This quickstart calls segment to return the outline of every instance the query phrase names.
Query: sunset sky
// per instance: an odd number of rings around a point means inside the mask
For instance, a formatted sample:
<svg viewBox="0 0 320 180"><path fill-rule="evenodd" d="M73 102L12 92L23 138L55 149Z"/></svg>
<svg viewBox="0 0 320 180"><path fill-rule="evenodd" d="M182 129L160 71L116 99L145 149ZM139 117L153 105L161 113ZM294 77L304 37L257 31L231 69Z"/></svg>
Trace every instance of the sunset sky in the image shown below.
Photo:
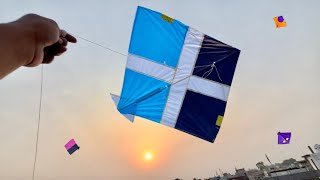
<svg viewBox="0 0 320 180"><path fill-rule="evenodd" d="M320 142L320 69L320 0L270 0L266 1L246 0L200 0L159 0L155 1L139 0L93 0L89 1L61 0L0 0L0 23L12 21L27 13L36 13L56 20L61 28L65 29L69 32L111 48L122 53L127 53L136 9L140 5L166 14L215 38L241 50L221 130L213 144L171 128L140 118L131 123L118 113L108 93L120 94L121 90L126 62L126 57L109 51L79 39L77 44L70 44L68 52L49 65L44 66L43 102L36 175L36 180L110 180L138 179L143 180L169 180L178 177L186 179L211 177L220 169L234 174L234 167L254 168L257 162L263 161L267 164L265 152L274 163L290 157L298 159L310 151L306 148ZM0 179L9 180L31 180L35 148L40 90L40 77L41 67L35 68L22 68L0 81ZM291 145L277 145L277 135L278 131L292 131ZM63 146L73 137L81 149L70 156ZM273 17L283 15L287 23L287 28L276 29ZM151 153L151 159L146 158L146 153Z"/></svg>

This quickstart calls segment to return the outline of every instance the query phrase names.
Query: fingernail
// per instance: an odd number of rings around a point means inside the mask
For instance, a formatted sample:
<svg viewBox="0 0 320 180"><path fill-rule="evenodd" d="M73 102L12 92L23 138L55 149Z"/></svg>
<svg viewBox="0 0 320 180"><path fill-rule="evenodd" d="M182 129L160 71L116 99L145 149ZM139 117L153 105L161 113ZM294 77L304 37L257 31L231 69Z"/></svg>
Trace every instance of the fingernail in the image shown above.
<svg viewBox="0 0 320 180"><path fill-rule="evenodd" d="M59 37L58 43L61 44L63 43L63 40L60 38Z"/></svg>

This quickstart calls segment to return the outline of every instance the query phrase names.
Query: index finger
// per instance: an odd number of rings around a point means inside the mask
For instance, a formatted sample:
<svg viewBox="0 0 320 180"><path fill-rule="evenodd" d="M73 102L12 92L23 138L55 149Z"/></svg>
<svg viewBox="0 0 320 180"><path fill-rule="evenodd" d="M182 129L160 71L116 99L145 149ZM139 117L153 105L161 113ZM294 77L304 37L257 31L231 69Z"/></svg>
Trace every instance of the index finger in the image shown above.
<svg viewBox="0 0 320 180"><path fill-rule="evenodd" d="M67 35L65 37L66 40L72 43L76 43L77 41L77 39L73 36L71 34L67 33Z"/></svg>

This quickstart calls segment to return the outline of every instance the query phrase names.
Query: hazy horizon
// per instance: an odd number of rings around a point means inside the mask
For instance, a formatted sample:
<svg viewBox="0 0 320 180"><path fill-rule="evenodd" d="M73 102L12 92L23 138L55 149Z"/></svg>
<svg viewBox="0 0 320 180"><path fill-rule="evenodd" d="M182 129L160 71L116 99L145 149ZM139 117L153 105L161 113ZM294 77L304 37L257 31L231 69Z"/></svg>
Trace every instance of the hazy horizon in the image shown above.
<svg viewBox="0 0 320 180"><path fill-rule="evenodd" d="M50 65L44 66L43 100L36 179L46 180L61 179L93 180L112 179L119 180L130 179L140 179L169 180L177 177L185 179L206 178L215 175L215 170L234 173L234 167L254 168L257 162L262 161L268 165L265 154L275 163L291 157L300 160L302 155L309 153L307 146L319 143L320 89L319 77L320 57L320 13L318 9L320 1L279 0L259 1L248 0L236 1L206 0L200 1L164 0L158 1L136 0L57 1L41 0L1 0L0 13L0 23L12 21L27 13L35 13L56 20L61 28L75 35L88 39L125 54L128 50L132 27L137 6L143 6L168 15L221 41L241 50L237 68L234 77L222 126L216 140L213 144L171 128L140 118L131 123L118 113L109 94L120 94L121 90L126 62L126 57L111 52L79 39L77 44L70 44L66 53ZM13 180L31 179L34 158L40 89L40 68L22 68L0 81L0 179ZM277 145L277 135L279 131L283 132L292 131L292 139L290 145ZM80 150L70 156L63 147L73 137L80 146ZM283 15L288 27L276 29L273 17ZM146 163L142 157L147 150L153 152L154 160Z"/></svg>

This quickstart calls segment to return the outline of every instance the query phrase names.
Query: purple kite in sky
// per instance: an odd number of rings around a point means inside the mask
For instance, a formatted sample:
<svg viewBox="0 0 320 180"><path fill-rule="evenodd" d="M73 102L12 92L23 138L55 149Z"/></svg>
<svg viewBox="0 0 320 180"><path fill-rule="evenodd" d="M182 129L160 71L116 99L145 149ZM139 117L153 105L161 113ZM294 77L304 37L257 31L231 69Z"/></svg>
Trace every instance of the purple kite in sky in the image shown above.
<svg viewBox="0 0 320 180"><path fill-rule="evenodd" d="M291 132L282 132L284 133L278 132L278 144L289 144L290 142L291 136Z"/></svg>

